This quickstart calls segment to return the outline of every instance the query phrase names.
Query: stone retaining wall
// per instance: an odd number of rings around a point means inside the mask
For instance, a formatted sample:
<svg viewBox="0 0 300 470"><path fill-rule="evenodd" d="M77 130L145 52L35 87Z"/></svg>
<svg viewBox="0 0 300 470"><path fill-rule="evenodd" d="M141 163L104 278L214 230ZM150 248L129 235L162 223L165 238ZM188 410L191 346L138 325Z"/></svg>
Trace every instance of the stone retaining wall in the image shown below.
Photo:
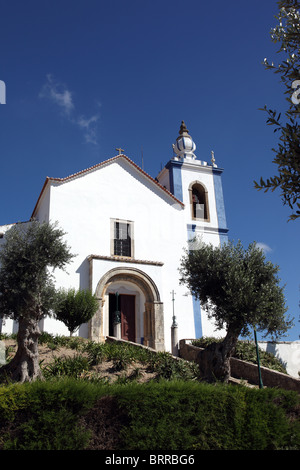
<svg viewBox="0 0 300 470"><path fill-rule="evenodd" d="M261 367L261 373L263 385L267 387L276 387L295 391L300 393L300 380L285 374L269 369L265 367ZM257 365L248 362L233 358L232 357L230 362L231 368L231 376L235 378L247 380L249 383L257 385L259 384L258 371ZM182 339L179 343L179 351L180 357L186 360L197 362L199 352L204 349L189 344L191 340Z"/></svg>
<svg viewBox="0 0 300 470"><path fill-rule="evenodd" d="M273 387L282 388L288 390L292 390L300 393L300 380L285 374L269 369L265 367L261 367L261 373L263 385L267 387ZM258 370L257 365L244 361L235 358L231 358L231 376L234 378L247 380L250 384L259 385ZM173 356L175 360L185 359L184 360L197 362L197 360L199 353L203 349L190 344L192 340L184 339L179 341L179 357ZM147 346L142 345L113 337L106 337L106 341L110 342L129 343L134 346L147 349L153 352L159 352Z"/></svg>

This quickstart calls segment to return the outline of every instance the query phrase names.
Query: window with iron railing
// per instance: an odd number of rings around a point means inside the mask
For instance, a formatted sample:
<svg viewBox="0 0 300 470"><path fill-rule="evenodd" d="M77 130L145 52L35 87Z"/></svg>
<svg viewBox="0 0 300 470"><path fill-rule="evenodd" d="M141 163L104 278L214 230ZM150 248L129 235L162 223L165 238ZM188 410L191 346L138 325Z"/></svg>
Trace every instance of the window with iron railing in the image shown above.
<svg viewBox="0 0 300 470"><path fill-rule="evenodd" d="M127 221L113 220L113 227L113 255L129 257L133 257L133 233L132 222Z"/></svg>

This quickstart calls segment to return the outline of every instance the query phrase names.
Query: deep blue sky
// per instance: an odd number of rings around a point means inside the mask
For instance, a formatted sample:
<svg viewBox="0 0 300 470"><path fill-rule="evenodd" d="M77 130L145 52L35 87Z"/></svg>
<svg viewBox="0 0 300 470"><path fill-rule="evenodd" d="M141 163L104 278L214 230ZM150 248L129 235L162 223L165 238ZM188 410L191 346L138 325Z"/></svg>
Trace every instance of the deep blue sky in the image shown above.
<svg viewBox="0 0 300 470"><path fill-rule="evenodd" d="M199 159L210 161L210 151L214 150L217 165L224 168L223 187L230 238L236 241L240 239L246 248L252 240L265 245L267 258L279 266L290 314L295 317L295 326L285 340L297 340L299 336L299 221L287 222L290 210L282 204L279 193L262 193L254 189L253 180L274 175L276 168L272 163L277 136L266 124L266 114L258 109L266 104L271 108L282 110L287 107L279 77L263 67L263 58L278 61L277 48L271 41L269 32L276 23L277 4L275 0L235 0L207 2L199 0L108 0L9 0L0 2L1 19L0 40L0 79L7 83L6 104L0 106L0 197L1 203L0 224L29 220L46 176L64 177L114 156L116 147L122 147L129 158L141 166L143 152L145 171L154 177L172 156L172 145L178 134L180 123L184 120L197 146L196 154Z"/></svg>

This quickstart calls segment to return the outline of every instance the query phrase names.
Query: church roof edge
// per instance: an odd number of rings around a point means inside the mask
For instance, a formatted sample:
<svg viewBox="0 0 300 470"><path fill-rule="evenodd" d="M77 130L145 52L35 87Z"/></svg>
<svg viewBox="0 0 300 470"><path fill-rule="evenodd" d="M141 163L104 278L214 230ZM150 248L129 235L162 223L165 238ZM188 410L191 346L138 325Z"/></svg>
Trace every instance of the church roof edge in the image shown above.
<svg viewBox="0 0 300 470"><path fill-rule="evenodd" d="M128 157L124 154L120 154L116 156L99 163L88 168L75 173L63 178L48 177L47 176L42 189L37 201L34 209L31 216L31 220L34 217L39 203L43 193L49 181L54 182L64 183L81 176L86 173L93 171L103 166L119 159L123 159L133 166L137 170L163 191L165 193L171 197L174 201L184 207L184 203L178 199L169 191L152 177L141 168Z"/></svg>

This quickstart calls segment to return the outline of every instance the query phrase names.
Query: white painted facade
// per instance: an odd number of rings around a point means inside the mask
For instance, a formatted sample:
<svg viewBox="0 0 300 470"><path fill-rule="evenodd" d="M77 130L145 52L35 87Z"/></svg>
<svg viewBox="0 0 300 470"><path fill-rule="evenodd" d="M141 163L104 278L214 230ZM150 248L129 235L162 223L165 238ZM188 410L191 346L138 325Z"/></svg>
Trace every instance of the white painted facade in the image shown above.
<svg viewBox="0 0 300 470"><path fill-rule="evenodd" d="M221 180L222 170L216 166L213 158L210 164L196 159L194 152L196 147L183 122L179 135L173 147L174 155L155 180L147 174L125 155L121 154L66 178L47 178L31 217L41 221L56 222L66 233L66 239L71 252L77 255L68 266L66 272L60 270L54 273L57 287L89 288L99 297L99 311L89 325L82 325L78 334L101 342L110 332L112 294L134 296L134 341L162 349L171 350L171 328L173 316L173 305L171 291L175 292L174 312L178 326L178 338L195 338L203 335L211 336L215 330L206 315L184 286L179 284L179 267L184 248L188 248L188 241L196 235L202 235L204 241L216 245L227 239L227 230ZM52 334L68 334L67 327L53 318L45 318L41 327ZM129 236L130 253L120 254L113 239L126 227ZM3 319L2 332L11 333L15 327L12 321ZM4 234L11 226L1 226L0 233ZM193 196L201 205L196 207L192 201Z"/></svg>
<svg viewBox="0 0 300 470"><path fill-rule="evenodd" d="M286 368L288 374L298 379L300 378L300 341L286 342L258 341L259 348L272 354L281 361Z"/></svg>

